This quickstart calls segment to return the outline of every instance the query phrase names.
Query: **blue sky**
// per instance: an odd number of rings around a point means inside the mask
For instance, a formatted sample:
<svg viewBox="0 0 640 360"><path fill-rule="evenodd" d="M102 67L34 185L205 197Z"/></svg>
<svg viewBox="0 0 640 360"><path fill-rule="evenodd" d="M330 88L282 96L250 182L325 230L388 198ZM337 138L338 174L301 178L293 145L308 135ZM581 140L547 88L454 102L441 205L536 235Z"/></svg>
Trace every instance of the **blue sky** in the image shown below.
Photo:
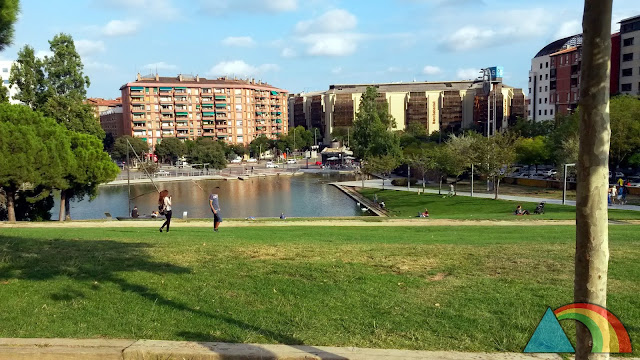
<svg viewBox="0 0 640 360"><path fill-rule="evenodd" d="M11 61L22 46L30 43L42 57L48 50L48 40L61 31L71 34L83 59L86 74L92 78L88 96L111 98L119 96L119 86L135 79L136 73L152 73L157 69L162 77L183 73L212 77L224 75L251 76L292 92L324 90L331 84L466 79L475 77L479 68L498 65L504 67L504 81L511 86L526 88L531 57L542 47L552 40L580 32L583 3L578 0L495 1L489 0L149 0L60 0L56 1L22 0L22 13L17 24L14 45L0 53L1 58ZM617 20L640 14L639 0L614 0L614 30L618 30Z"/></svg>

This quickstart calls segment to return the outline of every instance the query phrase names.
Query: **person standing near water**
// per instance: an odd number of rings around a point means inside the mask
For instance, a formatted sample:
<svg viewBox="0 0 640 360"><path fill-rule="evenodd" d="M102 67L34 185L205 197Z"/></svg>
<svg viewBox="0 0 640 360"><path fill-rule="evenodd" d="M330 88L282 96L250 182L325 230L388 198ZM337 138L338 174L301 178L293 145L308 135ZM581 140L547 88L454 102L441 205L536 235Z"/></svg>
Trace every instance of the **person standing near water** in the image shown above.
<svg viewBox="0 0 640 360"><path fill-rule="evenodd" d="M209 205L214 217L214 231L217 232L218 230L219 225L222 221L221 211L220 210L218 194L217 194L219 187L215 187L209 197Z"/></svg>
<svg viewBox="0 0 640 360"><path fill-rule="evenodd" d="M160 227L159 231L162 232L166 224L166 232L169 232L170 224L172 215L171 198L167 189L160 192L158 203L159 203L160 213L165 215L166 219L162 226Z"/></svg>

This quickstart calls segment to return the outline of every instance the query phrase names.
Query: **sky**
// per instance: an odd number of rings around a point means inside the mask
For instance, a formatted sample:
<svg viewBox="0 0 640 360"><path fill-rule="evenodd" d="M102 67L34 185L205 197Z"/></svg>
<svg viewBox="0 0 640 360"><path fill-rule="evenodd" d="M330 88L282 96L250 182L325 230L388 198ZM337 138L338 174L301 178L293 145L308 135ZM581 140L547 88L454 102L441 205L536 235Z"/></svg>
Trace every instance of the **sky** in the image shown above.
<svg viewBox="0 0 640 360"><path fill-rule="evenodd" d="M421 81L461 80L475 78L482 67L503 66L505 84L526 89L531 59L540 49L553 40L581 32L583 1L572 0L294 0L21 0L21 15L15 27L14 44L0 53L0 59L11 61L26 43L35 48L38 56L46 56L49 50L48 41L61 32L71 34L85 66L84 72L92 79L87 96L109 98L120 96L119 86L136 79L136 74L158 73L162 76L176 76L181 73L210 78L222 76L252 77L292 92L327 90L331 84ZM619 29L618 20L640 14L640 3L636 0L614 0L612 32Z"/></svg>

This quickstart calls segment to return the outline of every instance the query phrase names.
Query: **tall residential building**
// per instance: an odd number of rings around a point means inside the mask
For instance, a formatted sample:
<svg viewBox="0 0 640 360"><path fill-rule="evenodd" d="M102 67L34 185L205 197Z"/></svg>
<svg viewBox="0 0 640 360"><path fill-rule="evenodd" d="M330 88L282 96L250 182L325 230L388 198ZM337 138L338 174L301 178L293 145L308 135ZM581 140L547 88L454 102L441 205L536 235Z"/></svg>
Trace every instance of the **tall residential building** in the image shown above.
<svg viewBox="0 0 640 360"><path fill-rule="evenodd" d="M114 109L114 108L122 106L122 101L120 97L119 97L114 100L113 99L93 98L86 98L85 103L90 105L93 107L95 115L99 119L102 113L110 109Z"/></svg>
<svg viewBox="0 0 640 360"><path fill-rule="evenodd" d="M288 130L287 91L272 86L262 81L230 79L223 77L216 79L208 79L197 76L181 75L176 77L142 76L138 75L136 81L122 85L123 121L124 134L142 138L153 146L164 138L195 139L199 137L207 137L225 141L230 144L240 144L247 145L255 138L264 135L273 140L280 134L286 134Z"/></svg>
<svg viewBox="0 0 640 360"><path fill-rule="evenodd" d="M295 113L290 118L290 123L311 128L320 125L325 144L330 142L333 129L340 127L351 127L360 104L361 97L368 86L376 87L379 94L378 101L385 101L396 124L395 130L403 130L409 123L416 122L423 124L429 134L446 128L451 129L471 128L486 129L488 110L488 99L482 89L482 84L471 81L453 81L451 82L427 82L331 85L329 90L319 93L301 94L292 96L289 101L290 111ZM497 82L490 96L491 102L491 116L493 116L493 99L496 99L497 130L504 128L517 117L525 117L525 99L522 90L513 88Z"/></svg>
<svg viewBox="0 0 640 360"><path fill-rule="evenodd" d="M16 62L12 61L8 61L4 60L5 61L0 61L0 75L2 79L2 85L10 91L8 93L11 104L18 104L21 102L13 98L19 91L16 85L10 87L9 80L12 65Z"/></svg>
<svg viewBox="0 0 640 360"><path fill-rule="evenodd" d="M620 22L620 82L620 93L640 95L640 15L634 17L625 19Z"/></svg>

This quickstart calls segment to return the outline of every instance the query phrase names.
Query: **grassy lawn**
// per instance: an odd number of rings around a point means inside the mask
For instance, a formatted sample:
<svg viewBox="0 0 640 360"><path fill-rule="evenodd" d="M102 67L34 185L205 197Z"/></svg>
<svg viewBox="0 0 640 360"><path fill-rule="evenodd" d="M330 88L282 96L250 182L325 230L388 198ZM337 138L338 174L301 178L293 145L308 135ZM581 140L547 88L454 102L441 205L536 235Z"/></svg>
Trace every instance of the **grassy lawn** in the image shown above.
<svg viewBox="0 0 640 360"><path fill-rule="evenodd" d="M554 308L572 302L573 276L574 226L467 227L347 227L227 228L214 235L208 228L176 228L170 233L159 234L151 229L4 229L0 235L0 337L24 337L135 338L301 344L416 349L479 351L522 351L548 305ZM640 239L638 226L610 226L611 254L608 307L625 323L632 339L640 339ZM571 338L573 323L562 322Z"/></svg>
<svg viewBox="0 0 640 360"><path fill-rule="evenodd" d="M538 219L557 220L575 219L575 207L551 204L546 204L544 215L533 215L535 209L538 203L521 202L465 197L466 196L443 197L445 195L419 194L402 191L373 189L359 189L360 193L371 199L376 193L379 201L384 201L386 206L390 211L390 215L402 218L416 217L418 213L428 209L431 218L441 219L494 220L534 220ZM609 209L609 220L640 220L640 212L623 210ZM529 216L514 216L513 214L518 204L533 213ZM447 190L442 193L446 194Z"/></svg>

